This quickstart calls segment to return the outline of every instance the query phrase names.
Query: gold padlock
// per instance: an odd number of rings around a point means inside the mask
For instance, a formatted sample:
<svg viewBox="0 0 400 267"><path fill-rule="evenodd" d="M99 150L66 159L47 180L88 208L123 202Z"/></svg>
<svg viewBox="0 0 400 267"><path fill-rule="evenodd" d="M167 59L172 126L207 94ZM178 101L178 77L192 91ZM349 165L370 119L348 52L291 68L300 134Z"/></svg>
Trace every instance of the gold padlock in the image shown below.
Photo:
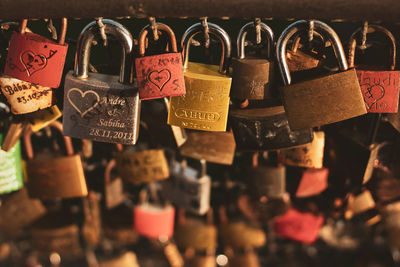
<svg viewBox="0 0 400 267"><path fill-rule="evenodd" d="M227 76L225 62L230 58L231 50L231 42L228 34L219 26L208 22L209 33L216 36L221 42L223 52L219 66L198 63L188 62L189 56L189 48L193 37L203 32L203 28L200 22L187 29L182 38L182 46L184 50L184 75L186 91L186 96L171 97L168 118L168 124L190 129L208 131L226 131L228 112L230 98L229 97L231 85L231 77Z"/></svg>

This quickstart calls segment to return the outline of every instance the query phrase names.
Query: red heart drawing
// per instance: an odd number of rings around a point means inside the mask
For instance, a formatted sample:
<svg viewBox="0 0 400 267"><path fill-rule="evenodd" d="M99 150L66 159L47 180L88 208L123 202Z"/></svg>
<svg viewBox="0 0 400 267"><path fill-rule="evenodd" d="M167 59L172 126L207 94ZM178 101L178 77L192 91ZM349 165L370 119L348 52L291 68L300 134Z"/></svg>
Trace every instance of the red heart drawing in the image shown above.
<svg viewBox="0 0 400 267"><path fill-rule="evenodd" d="M153 83L161 92L163 88L168 82L171 78L171 74L169 70L168 69L164 69L160 71L154 70L150 72L149 73L147 79L152 83Z"/></svg>
<svg viewBox="0 0 400 267"><path fill-rule="evenodd" d="M40 70L45 68L47 64L47 57L41 54L36 54L33 52L29 50L27 50L21 54L20 59L28 74L28 76L30 76L36 72Z"/></svg>
<svg viewBox="0 0 400 267"><path fill-rule="evenodd" d="M373 84L375 85L363 85L361 86L362 88L364 98L364 102L366 103L368 109L371 109L376 102L377 102L385 96L385 91L384 87L378 84Z"/></svg>

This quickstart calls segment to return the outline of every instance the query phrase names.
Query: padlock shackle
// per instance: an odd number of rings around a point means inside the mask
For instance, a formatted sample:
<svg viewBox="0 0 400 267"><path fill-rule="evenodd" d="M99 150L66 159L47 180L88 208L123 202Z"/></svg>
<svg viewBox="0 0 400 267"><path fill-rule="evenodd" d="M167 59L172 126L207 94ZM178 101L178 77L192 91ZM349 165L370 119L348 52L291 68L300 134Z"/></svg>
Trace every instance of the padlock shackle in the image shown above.
<svg viewBox="0 0 400 267"><path fill-rule="evenodd" d="M171 47L172 52L176 53L177 52L178 52L177 48L177 44L175 35L173 31L168 25L161 23L156 23L158 32L159 31L165 32L168 34L170 42L169 43ZM146 41L145 43L148 34L151 29L152 26L149 24L143 28L139 36L139 55L141 56L145 56L146 46Z"/></svg>
<svg viewBox="0 0 400 267"><path fill-rule="evenodd" d="M121 24L115 21L107 19L103 19L104 29L106 35L111 35L117 39L122 46L120 74L119 83L131 84L132 74L132 66L133 38L130 32ZM93 41L100 31L97 21L93 21L86 26L81 32L77 42L75 58L74 76L80 79L87 79L89 74L90 54Z"/></svg>
<svg viewBox="0 0 400 267"><path fill-rule="evenodd" d="M299 32L300 33L296 33L293 38L295 40L292 42L291 51L294 53L296 53L298 49L303 33ZM317 37L321 39L322 40L322 44L325 44L325 40L323 36L319 33L314 31L313 32L314 37Z"/></svg>
<svg viewBox="0 0 400 267"><path fill-rule="evenodd" d="M58 42L60 45L64 45L66 36L67 28L68 21L66 17L62 17L64 18L61 18L61 28L60 33L58 38ZM28 20L27 19L23 19L21 22L20 27L20 32L21 34L25 34L27 28L27 24Z"/></svg>
<svg viewBox="0 0 400 267"><path fill-rule="evenodd" d="M228 34L224 29L217 25L212 23L208 22L209 32L218 38L222 45L222 53L219 68L219 73L225 74L225 60L229 59L231 55L231 42L230 38ZM181 42L181 46L184 54L184 69L188 69L189 55L190 43L193 38L198 34L203 32L203 27L201 23L196 23L187 29L183 35Z"/></svg>
<svg viewBox="0 0 400 267"><path fill-rule="evenodd" d="M107 185L110 183L111 179L111 172L114 168L116 165L116 161L117 160L113 159L111 160L110 160L106 166L104 176L104 184Z"/></svg>
<svg viewBox="0 0 400 267"><path fill-rule="evenodd" d="M34 158L34 153L32 144L31 140L31 136L33 132L30 126L25 128L24 137L24 143L27 156L27 158L31 160L32 159ZM72 142L70 137L66 136L63 135L65 146L67 156L73 156L74 152ZM62 134L63 134L62 123L58 121L55 121L51 123L50 122L49 126L54 128L60 132Z"/></svg>
<svg viewBox="0 0 400 267"><path fill-rule="evenodd" d="M396 42L395 38L391 32L386 28L379 25L368 25L368 28L367 33L380 32L384 34L388 38L391 43L391 61L390 70L394 70L396 65ZM348 63L350 68L354 68L355 54L357 43L357 35L361 33L363 28L359 27L355 32L353 32L350 38L349 45Z"/></svg>
<svg viewBox="0 0 400 267"><path fill-rule="evenodd" d="M245 42L248 31L256 27L255 22L250 22L246 24L240 29L237 39L237 54L239 59L244 59L245 57ZM265 33L267 37L268 43L268 48L267 52L268 58L269 60L271 57L271 51L273 50L274 44L274 34L272 30L269 26L262 22L260 24L261 31Z"/></svg>
<svg viewBox="0 0 400 267"><path fill-rule="evenodd" d="M309 25L308 21L304 20L300 20L293 23L286 28L282 33L278 40L276 48L276 52L277 60L283 81L284 85L286 86L291 84L291 77L289 68L287 62L286 53L286 49L289 39L298 32L307 32ZM315 31L323 35L329 39L331 43L334 50L335 55L338 60L339 69L342 71L346 71L348 68L348 66L344 50L339 37L335 31L329 26L323 22L314 19L314 31Z"/></svg>

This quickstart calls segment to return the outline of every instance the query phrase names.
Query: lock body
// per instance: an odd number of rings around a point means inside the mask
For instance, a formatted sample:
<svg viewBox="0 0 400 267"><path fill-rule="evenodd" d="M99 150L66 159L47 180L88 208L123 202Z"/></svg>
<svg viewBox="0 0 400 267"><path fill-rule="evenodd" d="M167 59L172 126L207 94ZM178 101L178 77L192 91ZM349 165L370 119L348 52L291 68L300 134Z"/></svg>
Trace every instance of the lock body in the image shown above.
<svg viewBox="0 0 400 267"><path fill-rule="evenodd" d="M183 72L182 57L180 53L166 53L157 55L140 57L136 59L136 65L135 63L137 79L139 90L139 96L141 100L153 99L174 96L180 96L185 94L185 84L183 76Z"/></svg>
<svg viewBox="0 0 400 267"><path fill-rule="evenodd" d="M0 149L0 194L9 193L21 189L23 185L22 169L21 160L21 145L19 141L10 151L6 152ZM1 143L4 135L0 134L0 141Z"/></svg>
<svg viewBox="0 0 400 267"><path fill-rule="evenodd" d="M47 108L55 104L55 95L53 91L50 87L45 87L35 84L19 80L11 77L4 74L0 74L0 87L2 92L11 106L11 110L13 114L24 114L29 113L43 109Z"/></svg>
<svg viewBox="0 0 400 267"><path fill-rule="evenodd" d="M325 168L315 169L317 168L310 168L303 171L302 174L301 179L296 192L296 197L309 197L317 195L324 191L327 188L328 184L329 169Z"/></svg>
<svg viewBox="0 0 400 267"><path fill-rule="evenodd" d="M53 88L59 87L62 76L66 55L68 48L68 44L59 44L54 41L36 34L26 32L23 34L17 32L13 32L10 40L8 54L4 72L5 74L23 81Z"/></svg>
<svg viewBox="0 0 400 267"><path fill-rule="evenodd" d="M186 92L185 96L171 97L168 118L168 124L190 129L206 131L226 131L227 120L229 104L229 97L231 85L231 78L218 72L218 66L189 62L188 68L184 73Z"/></svg>
<svg viewBox="0 0 400 267"><path fill-rule="evenodd" d="M191 219L187 219L184 225L178 225L174 234L174 238L178 246L182 248L192 248L198 251L212 251L216 249L217 245L217 228L213 225L209 225L204 223L199 220Z"/></svg>
<svg viewBox="0 0 400 267"><path fill-rule="evenodd" d="M276 167L272 166L258 166L253 168L249 170L250 184L249 189L253 192L257 199L266 196L268 199L273 198L282 198L286 191L286 170L285 166L281 165Z"/></svg>
<svg viewBox="0 0 400 267"><path fill-rule="evenodd" d="M64 97L64 114L63 118L64 134L72 137L102 142L128 144L135 144L138 137L138 130L140 111L140 104L138 92L133 86L120 83L118 76L95 73L90 73L88 79L81 79L74 77L73 72L71 71L67 74L64 88L65 92Z"/></svg>
<svg viewBox="0 0 400 267"><path fill-rule="evenodd" d="M302 145L311 142L313 138L312 130L310 129L295 131L289 126L287 118L283 106L275 106L277 107L264 108L242 109L235 109L230 112L232 127L237 147L238 150L247 151L270 150L274 150Z"/></svg>

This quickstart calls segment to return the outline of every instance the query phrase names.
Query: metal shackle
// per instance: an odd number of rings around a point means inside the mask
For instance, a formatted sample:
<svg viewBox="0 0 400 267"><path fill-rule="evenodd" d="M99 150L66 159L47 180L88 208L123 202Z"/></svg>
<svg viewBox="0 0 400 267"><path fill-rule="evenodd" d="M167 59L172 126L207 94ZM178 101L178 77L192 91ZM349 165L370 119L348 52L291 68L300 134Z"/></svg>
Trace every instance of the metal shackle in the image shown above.
<svg viewBox="0 0 400 267"><path fill-rule="evenodd" d="M67 18L65 17L61 19L61 27L60 36L59 34L58 42L60 45L64 45L65 44L65 40L67 28ZM20 29L19 29L21 34L24 34L27 30L27 24L28 20L27 19L23 19L20 25ZM30 30L27 31L30 32Z"/></svg>
<svg viewBox="0 0 400 267"><path fill-rule="evenodd" d="M247 34L249 30L255 28L255 24L254 22L250 22L246 24L240 29L237 39L237 54L239 59L241 59L245 58L245 41ZM269 58L271 58L271 52L274 46L274 34L272 30L269 26L262 22L260 24L261 31L265 33L267 37L268 43L268 49L267 53Z"/></svg>
<svg viewBox="0 0 400 267"><path fill-rule="evenodd" d="M292 36L298 32L307 31L309 23L305 20L300 20L293 23L286 28L282 33L277 43L276 52L277 60L284 84L286 86L291 84L291 77L289 68L287 63L286 54L286 47L288 42ZM314 20L314 30L324 36L328 38L331 43L334 50L335 55L338 60L339 70L344 71L348 69L347 61L344 50L339 37L335 31L331 27L324 23L318 20Z"/></svg>
<svg viewBox="0 0 400 267"><path fill-rule="evenodd" d="M133 42L133 38L130 32L121 24L115 21L107 19L103 19L104 28L105 34L111 35L117 39L122 46L121 59L120 76L119 81L120 83L129 84L131 83L132 62ZM96 34L100 34L100 28L95 20L86 26L81 32L77 42L75 58L74 76L81 79L85 79L88 78L89 69L90 53L91 47Z"/></svg>
<svg viewBox="0 0 400 267"><path fill-rule="evenodd" d="M212 23L208 23L209 33L212 34L218 38L222 45L222 53L219 68L219 73L224 73L225 69L225 59L229 59L231 55L231 42L230 38L228 34L224 29L217 25ZM181 46L184 53L184 69L188 68L189 53L190 43L193 37L198 34L203 32L203 27L201 23L196 23L187 29L183 35L181 42Z"/></svg>
<svg viewBox="0 0 400 267"><path fill-rule="evenodd" d="M367 33L378 32L380 32L384 34L389 40L391 44L391 61L390 70L394 70L396 65L396 41L394 35L387 29L381 26L377 25L368 25L368 29ZM354 67L355 56L355 52L357 43L357 35L361 33L362 31L362 27L360 27L351 35L349 43L349 50L348 63L350 67Z"/></svg>
<svg viewBox="0 0 400 267"><path fill-rule="evenodd" d="M33 159L34 157L34 153L31 140L31 136L33 132L30 126L25 129L24 136L24 143L27 156L28 159ZM72 142L70 137L66 136L63 135L65 146L67 156L71 156L75 154L74 153ZM62 135L63 133L62 123L58 121L55 121L51 123L50 122L49 127L54 127L57 131L58 130Z"/></svg>
<svg viewBox="0 0 400 267"><path fill-rule="evenodd" d="M168 25L161 23L156 23L158 32L159 31L165 32L168 34L169 38L169 43L172 51L170 52L178 52L177 48L177 44L175 35L173 31ZM151 25L149 24L143 28L139 36L139 55L144 57L146 48L145 43L146 38L149 31L151 31Z"/></svg>
<svg viewBox="0 0 400 267"><path fill-rule="evenodd" d="M294 35L292 44L290 50L294 53L296 53L298 49L302 36L304 33L299 32ZM317 38L321 39L321 42L323 46L325 45L325 41L324 36L323 36L319 33L314 31L313 33L313 37L317 37Z"/></svg>

